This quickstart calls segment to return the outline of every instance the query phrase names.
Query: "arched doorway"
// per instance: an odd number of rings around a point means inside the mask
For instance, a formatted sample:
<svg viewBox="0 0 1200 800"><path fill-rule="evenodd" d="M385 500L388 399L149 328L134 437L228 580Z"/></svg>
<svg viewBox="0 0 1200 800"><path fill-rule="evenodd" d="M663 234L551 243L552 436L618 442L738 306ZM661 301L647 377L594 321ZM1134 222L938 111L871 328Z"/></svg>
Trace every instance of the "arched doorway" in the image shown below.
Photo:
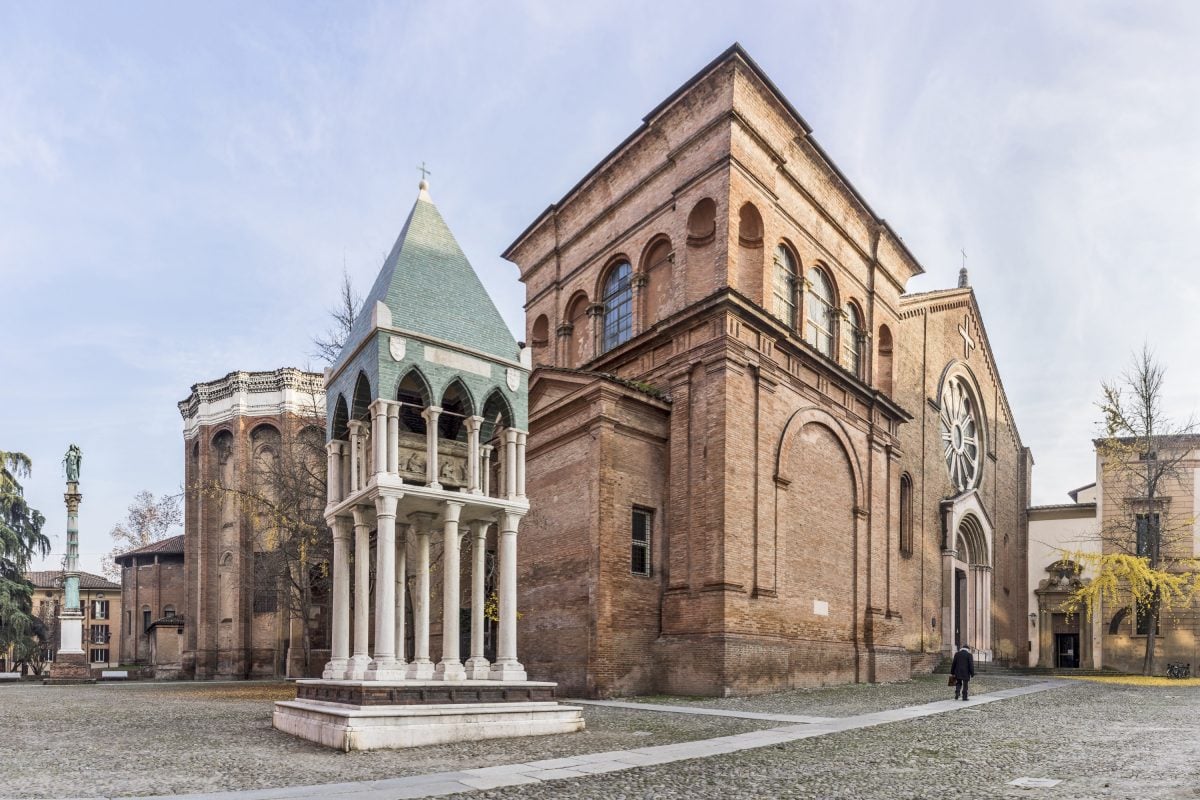
<svg viewBox="0 0 1200 800"><path fill-rule="evenodd" d="M991 525L979 504L977 495L973 492L958 501L945 504L947 531L954 531L952 541L943 551L943 648L947 651L955 650L964 645L968 646L977 660L992 661L992 592L993 574L991 558Z"/></svg>

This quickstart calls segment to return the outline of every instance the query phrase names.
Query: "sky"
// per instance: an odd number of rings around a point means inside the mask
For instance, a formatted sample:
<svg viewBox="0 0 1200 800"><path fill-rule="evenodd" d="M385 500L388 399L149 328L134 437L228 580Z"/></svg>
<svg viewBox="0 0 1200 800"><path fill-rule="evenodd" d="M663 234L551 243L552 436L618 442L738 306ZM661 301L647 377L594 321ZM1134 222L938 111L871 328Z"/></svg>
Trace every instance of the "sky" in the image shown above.
<svg viewBox="0 0 1200 800"><path fill-rule="evenodd" d="M814 129L814 137L926 268L906 288L921 291L954 286L963 251L1021 438L1034 451L1034 503L1067 502L1066 491L1091 481L1100 381L1117 377L1144 343L1167 367L1167 412L1186 417L1200 404L1200 371L1193 368L1200 282L1194 244L1200 205L1200 3L690 2L166 3L29 4L0 0L0 450L22 451L34 460L25 495L46 517L57 567L66 544L61 458L72 441L82 446L82 568L95 572L112 545L109 533L137 492L179 493L183 478L182 401L192 385L239 369L320 368L310 339L326 328L343 269L366 292L415 199L419 165L428 163L432 196L514 332L524 339L518 270L498 255L538 215L638 126L645 114L733 42L739 40Z"/></svg>

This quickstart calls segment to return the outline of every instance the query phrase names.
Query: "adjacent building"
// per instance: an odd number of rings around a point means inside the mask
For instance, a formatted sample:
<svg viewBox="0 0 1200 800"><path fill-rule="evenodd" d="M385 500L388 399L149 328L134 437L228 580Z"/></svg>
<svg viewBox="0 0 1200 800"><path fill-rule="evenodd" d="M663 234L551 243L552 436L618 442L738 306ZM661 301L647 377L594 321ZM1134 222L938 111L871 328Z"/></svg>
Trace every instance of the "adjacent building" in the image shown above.
<svg viewBox="0 0 1200 800"><path fill-rule="evenodd" d="M961 642L980 658L1023 662L1027 652L1025 542L1031 456L1020 439L965 270L957 287L913 296L905 288L924 268L815 141L805 120L743 49L734 45L654 109L631 135L531 224L503 254L519 266L526 289L527 339L533 350L527 470L531 511L520 536L522 654L531 676L559 681L566 691L600 695L633 693L728 694L837 682L897 680L931 667Z"/></svg>
<svg viewBox="0 0 1200 800"><path fill-rule="evenodd" d="M179 669L178 656L159 662L158 656L159 621L170 620L174 631L184 626L186 599L184 556L184 535L177 535L126 552L115 559L122 571L121 599L124 615L120 645L121 663L153 667L155 677L177 677Z"/></svg>
<svg viewBox="0 0 1200 800"><path fill-rule="evenodd" d="M1032 507L1029 512L1028 613L1031 630L1030 664L1044 667L1102 669L1141 673L1151 626L1155 626L1155 673L1163 675L1169 663L1200 665L1200 610L1196 603L1159 614L1155 620L1149 610L1126 597L1115 603L1104 602L1093 615L1085 609L1072 613L1067 600L1080 584L1095 578L1095 558L1102 554L1149 555L1152 527L1161 531L1163 564L1176 562L1186 569L1200 554L1200 526L1196 513L1196 496L1200 478L1200 436L1157 437L1148 453L1138 446L1113 447L1110 440L1096 440L1096 481L1070 492L1071 504ZM1150 498L1145 481L1146 470L1166 471Z"/></svg>
<svg viewBox="0 0 1200 800"><path fill-rule="evenodd" d="M328 624L327 563L315 563L302 574L282 575L282 569L295 569L295 562L282 563L278 550L285 511L272 515L269 500L295 508L311 503L318 521L323 503L325 394L322 375L289 368L260 372L233 371L221 379L195 384L188 398L178 404L184 422L185 510L183 545L183 604L175 608L183 614L184 639L179 657L181 677L201 679L318 675L328 658ZM306 586L303 604L288 602L295 585ZM280 469L292 470L290 488L281 488ZM309 442L318 459L315 465L302 454ZM294 497L271 497L282 491L291 491Z"/></svg>

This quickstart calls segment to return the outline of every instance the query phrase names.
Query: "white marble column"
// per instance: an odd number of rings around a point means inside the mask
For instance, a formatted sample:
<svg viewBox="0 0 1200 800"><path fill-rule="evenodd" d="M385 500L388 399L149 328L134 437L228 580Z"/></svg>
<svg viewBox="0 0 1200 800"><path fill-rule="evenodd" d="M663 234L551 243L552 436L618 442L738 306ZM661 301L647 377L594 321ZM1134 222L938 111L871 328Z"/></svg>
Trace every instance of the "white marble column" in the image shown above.
<svg viewBox="0 0 1200 800"><path fill-rule="evenodd" d="M350 579L349 558L350 536L350 520L343 518L335 518L332 525L333 542L331 635L331 660L327 663L322 677L327 680L341 680L345 678L349 661L350 603Z"/></svg>
<svg viewBox="0 0 1200 800"><path fill-rule="evenodd" d="M351 467L350 442L347 440L338 442L338 451L340 467L338 478L340 487L340 499L344 500L350 495Z"/></svg>
<svg viewBox="0 0 1200 800"><path fill-rule="evenodd" d="M395 659L395 613L396 609L395 590L396 520L396 510L399 498L390 496L380 496L375 499L377 524L376 559L374 657L367 671L366 679L381 680L401 680L406 676Z"/></svg>
<svg viewBox="0 0 1200 800"><path fill-rule="evenodd" d="M448 501L443 504L443 531L444 535L442 565L443 605L442 640L442 658L436 669L436 676L442 680L457 681L466 679L466 674L460 658L459 645L461 597L460 578L460 515L463 507L462 503Z"/></svg>
<svg viewBox="0 0 1200 800"><path fill-rule="evenodd" d="M392 401L387 401L387 451L386 466L387 472L393 476L398 476L399 468L398 460L399 430L399 414L400 406L398 402Z"/></svg>
<svg viewBox="0 0 1200 800"><path fill-rule="evenodd" d="M956 554L954 550L942 550L942 600L941 607L942 651L953 653L957 645L954 634L955 616L955 598L956 594L955 579L955 558Z"/></svg>
<svg viewBox="0 0 1200 800"><path fill-rule="evenodd" d="M438 446L438 421L442 408L435 406L428 406L422 413L427 425L427 452L426 485L435 489L442 489L439 481Z"/></svg>
<svg viewBox="0 0 1200 800"><path fill-rule="evenodd" d="M370 405L373 423L371 440L372 444L373 467L371 470L372 476L387 472L387 455L388 433L387 414L388 416L387 401L382 399L377 399Z"/></svg>
<svg viewBox="0 0 1200 800"><path fill-rule="evenodd" d="M516 460L518 431L510 428L505 430L504 434L505 446L504 468L506 497L511 500L516 498L517 492L517 471Z"/></svg>
<svg viewBox="0 0 1200 800"><path fill-rule="evenodd" d="M527 433L523 431L517 431L515 456L514 463L516 494L517 499L526 500L525 477L525 458L527 437Z"/></svg>
<svg viewBox="0 0 1200 800"><path fill-rule="evenodd" d="M337 441L329 441L326 446L327 454L327 504L332 505L341 500L340 493L341 484L340 479L340 461L337 450Z"/></svg>
<svg viewBox="0 0 1200 800"><path fill-rule="evenodd" d="M416 584L413 600L414 632L414 659L408 666L408 677L417 680L431 680L434 673L434 665L429 654L430 626L430 547L431 525L435 515L425 512L415 512L409 516L416 539Z"/></svg>
<svg viewBox="0 0 1200 800"><path fill-rule="evenodd" d="M407 556L408 534L411 528L410 524L400 523L397 530L395 565L395 636L396 658L398 667L405 667L406 655Z"/></svg>
<svg viewBox="0 0 1200 800"><path fill-rule="evenodd" d="M371 661L369 653L369 628L370 606L369 588L370 578L370 527L366 507L356 506L353 510L355 535L354 556L355 565L354 596L354 627L353 656L347 669L346 678L350 680L362 680Z"/></svg>
<svg viewBox="0 0 1200 800"><path fill-rule="evenodd" d="M516 626L517 604L516 558L517 554L517 531L521 518L520 514L501 512L500 517L499 552L499 629L497 659L490 672L491 680L510 681L527 681L525 670L517 658ZM515 440L511 444L515 449Z"/></svg>
<svg viewBox="0 0 1200 800"><path fill-rule="evenodd" d="M487 600L485 587L486 567L486 539L491 520L473 520L470 524L472 536L471 613L471 647L470 658L466 665L467 678L471 680L487 680L490 676L490 663L485 656L484 639L486 621L485 616L485 608Z"/></svg>
<svg viewBox="0 0 1200 800"><path fill-rule="evenodd" d="M364 435L365 424L357 420L349 422L350 434L350 493L358 492L363 486L361 479L362 469L362 442Z"/></svg>
<svg viewBox="0 0 1200 800"><path fill-rule="evenodd" d="M483 418L479 416L468 416L465 420L468 436L467 450L468 454L468 492L479 495L481 486L480 471L480 434Z"/></svg>
<svg viewBox="0 0 1200 800"><path fill-rule="evenodd" d="M480 455L482 462L481 468L482 474L482 493L486 496L490 496L491 488L491 455L494 448L490 445L485 445L480 448Z"/></svg>

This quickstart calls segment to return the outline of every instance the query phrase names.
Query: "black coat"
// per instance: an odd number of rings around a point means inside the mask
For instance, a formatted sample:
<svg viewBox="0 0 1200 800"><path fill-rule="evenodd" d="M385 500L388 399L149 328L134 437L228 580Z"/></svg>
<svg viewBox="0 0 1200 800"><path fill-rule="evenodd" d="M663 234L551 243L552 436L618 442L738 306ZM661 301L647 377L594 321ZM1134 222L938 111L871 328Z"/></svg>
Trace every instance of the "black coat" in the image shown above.
<svg viewBox="0 0 1200 800"><path fill-rule="evenodd" d="M968 680L974 677L974 671L973 658L969 650L960 649L954 655L951 668L951 673L956 679L963 680Z"/></svg>

